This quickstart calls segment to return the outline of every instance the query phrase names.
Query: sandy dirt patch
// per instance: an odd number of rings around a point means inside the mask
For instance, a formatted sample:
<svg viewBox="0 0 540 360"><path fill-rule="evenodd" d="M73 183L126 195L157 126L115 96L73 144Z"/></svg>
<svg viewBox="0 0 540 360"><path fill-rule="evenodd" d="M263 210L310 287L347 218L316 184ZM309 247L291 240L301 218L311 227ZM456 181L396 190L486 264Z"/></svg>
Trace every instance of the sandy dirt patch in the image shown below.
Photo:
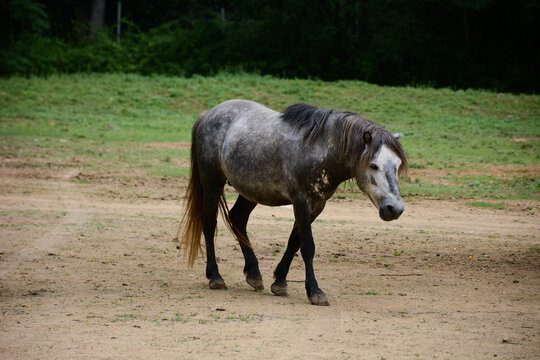
<svg viewBox="0 0 540 360"><path fill-rule="evenodd" d="M331 201L313 228L317 250L314 264L320 287L327 293L331 307L310 306L304 290L304 267L299 256L291 267L288 298L276 297L269 292L273 271L283 252L293 221L291 208L256 207L248 227L260 265L266 290L255 293L244 281L242 256L238 245L220 221L217 249L220 270L229 288L225 291L208 290L202 259L189 271L171 242L182 210L180 199L185 189L185 180L172 178L137 178L118 181L115 175L92 176L69 168L54 172L32 171L22 168L0 169L0 357L7 359L139 358L210 359L359 359L435 358L440 359L536 359L540 357L540 233L539 202L529 201L505 201L503 209L471 207L469 201L408 200L405 213L397 222L383 223L368 200L346 199Z"/></svg>

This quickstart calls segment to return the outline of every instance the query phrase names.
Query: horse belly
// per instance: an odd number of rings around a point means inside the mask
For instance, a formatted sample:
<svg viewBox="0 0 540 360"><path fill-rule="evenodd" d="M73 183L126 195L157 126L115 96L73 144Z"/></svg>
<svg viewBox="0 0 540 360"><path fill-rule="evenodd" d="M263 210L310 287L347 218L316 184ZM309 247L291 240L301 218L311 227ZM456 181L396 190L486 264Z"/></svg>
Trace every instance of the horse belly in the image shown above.
<svg viewBox="0 0 540 360"><path fill-rule="evenodd" d="M247 181L236 182L233 180L229 180L231 184L242 196L251 201L260 204L270 206L278 206L291 204L291 201L286 193L281 189L275 188L273 184L266 184L258 182L250 182L248 178Z"/></svg>
<svg viewBox="0 0 540 360"><path fill-rule="evenodd" d="M226 151L225 155L222 159L223 170L230 184L243 196L250 201L265 205L276 206L290 204L291 200L288 192L286 178L283 165L279 155L275 149L263 146L253 148L244 144L236 144L230 151Z"/></svg>
<svg viewBox="0 0 540 360"><path fill-rule="evenodd" d="M259 162L260 167L255 163L251 162L252 166L244 166L246 162L234 162L226 165L225 174L229 182L242 196L251 201L260 204L271 206L279 206L291 203L284 177L280 174L274 166L269 166L268 162Z"/></svg>

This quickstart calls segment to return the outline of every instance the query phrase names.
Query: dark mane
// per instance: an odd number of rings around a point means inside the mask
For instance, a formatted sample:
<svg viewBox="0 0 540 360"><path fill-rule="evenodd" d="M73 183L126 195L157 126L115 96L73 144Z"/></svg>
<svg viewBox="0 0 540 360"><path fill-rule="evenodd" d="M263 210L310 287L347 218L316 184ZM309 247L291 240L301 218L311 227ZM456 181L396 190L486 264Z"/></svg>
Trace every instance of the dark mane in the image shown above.
<svg viewBox="0 0 540 360"><path fill-rule="evenodd" d="M331 116L335 116L335 121L333 129L333 133L338 143L339 154L355 162L360 162L360 166L367 167L383 143L399 157L402 163L399 169L400 174L407 172L407 161L405 152L397 138L380 125L361 117L357 113L339 111L330 109L318 108L305 104L293 104L283 111L281 116L283 120L298 131L302 131L304 135L303 140L306 145L313 144L322 134L326 124ZM365 133L371 134L371 141L365 152L366 144L364 138Z"/></svg>
<svg viewBox="0 0 540 360"><path fill-rule="evenodd" d="M331 115L337 112L331 109L317 108L307 104L299 103L290 106L282 112L282 120L287 123L297 130L304 132L304 144L313 144L319 137L321 135L325 125Z"/></svg>

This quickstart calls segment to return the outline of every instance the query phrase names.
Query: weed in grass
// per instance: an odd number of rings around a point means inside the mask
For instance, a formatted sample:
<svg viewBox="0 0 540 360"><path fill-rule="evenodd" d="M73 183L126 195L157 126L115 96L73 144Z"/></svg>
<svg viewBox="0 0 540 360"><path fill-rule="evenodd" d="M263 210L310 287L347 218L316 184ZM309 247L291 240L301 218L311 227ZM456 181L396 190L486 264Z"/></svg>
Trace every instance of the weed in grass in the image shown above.
<svg viewBox="0 0 540 360"><path fill-rule="evenodd" d="M367 291L358 293L358 295L379 295L379 293L375 291L369 290Z"/></svg>
<svg viewBox="0 0 540 360"><path fill-rule="evenodd" d="M129 320L134 319L137 317L135 314L129 313L124 313L120 314L116 314L115 317L115 321L121 320L125 320L125 319Z"/></svg>
<svg viewBox="0 0 540 360"><path fill-rule="evenodd" d="M166 282L166 281L159 280L159 286L164 288L169 287L171 286L171 282L169 281Z"/></svg>
<svg viewBox="0 0 540 360"><path fill-rule="evenodd" d="M262 319L263 315L257 314L233 314L225 317L227 318L225 319L235 321L249 322L253 321L260 320Z"/></svg>
<svg viewBox="0 0 540 360"><path fill-rule="evenodd" d="M183 314L176 312L175 314L175 318L174 316L173 321L183 323L187 323L189 319L184 316Z"/></svg>
<svg viewBox="0 0 540 360"><path fill-rule="evenodd" d="M160 254L166 253L166 251L162 249L154 247L145 247L144 250L146 250L150 252L151 253L162 253Z"/></svg>
<svg viewBox="0 0 540 360"><path fill-rule="evenodd" d="M529 250L530 253L535 254L540 254L540 247L531 247Z"/></svg>

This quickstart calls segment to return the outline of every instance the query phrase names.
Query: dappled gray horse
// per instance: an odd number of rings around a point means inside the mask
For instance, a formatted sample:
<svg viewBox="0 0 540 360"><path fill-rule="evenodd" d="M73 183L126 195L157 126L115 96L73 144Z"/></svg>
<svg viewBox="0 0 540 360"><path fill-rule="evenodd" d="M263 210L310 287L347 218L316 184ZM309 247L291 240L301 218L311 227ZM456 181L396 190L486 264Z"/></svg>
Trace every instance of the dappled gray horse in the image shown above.
<svg viewBox="0 0 540 360"><path fill-rule="evenodd" d="M204 233L207 257L206 274L211 289L225 289L226 285L219 272L215 257L214 242L218 208L221 209L227 224L239 242L245 259L244 273L248 284L257 290L264 288L257 261L246 232L246 225L250 214L257 204L272 206L293 204L295 221L286 250L274 273L275 280L270 289L277 296L287 295L286 277L295 254L300 249L305 265L306 276L305 285L308 297L314 305L329 305L326 296L317 283L312 265L315 249L310 225L322 211L326 203L341 182L355 178L359 188L367 194L379 212L381 219L388 221L397 219L404 209L397 181L398 174L407 168L406 156L397 136L390 133L382 127L353 113L317 108L304 104L296 104L279 113L255 102L243 100L229 100L218 105L200 116L192 129L191 174L186 196L186 211L181 222L182 230L181 246L192 266L200 250L201 233ZM227 181L239 192L238 199L229 212L224 195L224 186Z"/></svg>

